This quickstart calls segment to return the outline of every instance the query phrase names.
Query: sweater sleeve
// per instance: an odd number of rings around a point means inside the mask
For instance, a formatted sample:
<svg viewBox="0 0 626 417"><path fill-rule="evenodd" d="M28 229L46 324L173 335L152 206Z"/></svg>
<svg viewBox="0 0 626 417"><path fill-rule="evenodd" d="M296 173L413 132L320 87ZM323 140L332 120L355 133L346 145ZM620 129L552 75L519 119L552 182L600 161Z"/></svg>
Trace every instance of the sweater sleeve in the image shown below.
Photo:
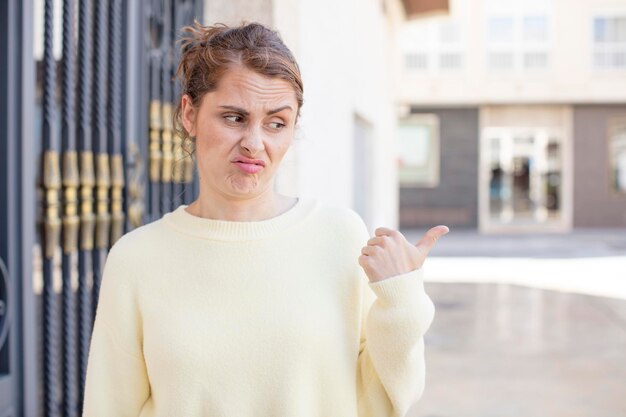
<svg viewBox="0 0 626 417"><path fill-rule="evenodd" d="M412 405L421 398L425 385L425 356L424 335L434 319L435 305L424 290L424 267L371 283L363 271L362 306L362 322L357 377L358 401L359 417L404 417Z"/></svg>
<svg viewBox="0 0 626 417"><path fill-rule="evenodd" d="M142 350L142 331L141 320L136 300L134 287L130 279L128 263L132 257L127 253L121 253L115 244L108 256L104 267L96 315L90 345L84 394L83 417L117 416L122 417L137 417L150 394L150 387Z"/></svg>

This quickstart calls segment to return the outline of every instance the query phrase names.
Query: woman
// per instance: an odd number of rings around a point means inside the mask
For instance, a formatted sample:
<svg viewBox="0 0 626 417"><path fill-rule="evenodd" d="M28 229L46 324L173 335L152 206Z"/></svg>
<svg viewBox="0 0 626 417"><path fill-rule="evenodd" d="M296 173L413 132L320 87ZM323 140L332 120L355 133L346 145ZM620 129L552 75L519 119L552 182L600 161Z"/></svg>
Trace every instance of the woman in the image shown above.
<svg viewBox="0 0 626 417"><path fill-rule="evenodd" d="M198 199L124 235L112 248L106 261L90 350L84 401L84 416L292 417L402 416L423 393L425 373L423 336L433 319L435 305L424 291L422 263L437 239L449 230L444 225L430 229L416 247L397 231L380 227L371 239L363 220L352 210L276 193L272 187L276 171L291 143L304 96L298 65L276 33L258 24L205 27L187 27L178 73L184 92L175 116L181 135L192 144L200 179Z"/></svg>

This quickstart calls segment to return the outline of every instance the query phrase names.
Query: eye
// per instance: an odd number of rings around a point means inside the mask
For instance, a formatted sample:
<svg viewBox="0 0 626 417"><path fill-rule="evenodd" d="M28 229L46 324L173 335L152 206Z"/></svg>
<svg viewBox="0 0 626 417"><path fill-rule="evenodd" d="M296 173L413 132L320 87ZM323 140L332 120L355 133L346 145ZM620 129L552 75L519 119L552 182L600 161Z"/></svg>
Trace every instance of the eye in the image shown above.
<svg viewBox="0 0 626 417"><path fill-rule="evenodd" d="M286 125L282 123L278 122L270 122L269 124L270 128L277 130L279 130L285 127Z"/></svg>
<svg viewBox="0 0 626 417"><path fill-rule="evenodd" d="M239 123L243 121L243 117L240 115L225 115L224 118L225 119L230 122L235 123Z"/></svg>

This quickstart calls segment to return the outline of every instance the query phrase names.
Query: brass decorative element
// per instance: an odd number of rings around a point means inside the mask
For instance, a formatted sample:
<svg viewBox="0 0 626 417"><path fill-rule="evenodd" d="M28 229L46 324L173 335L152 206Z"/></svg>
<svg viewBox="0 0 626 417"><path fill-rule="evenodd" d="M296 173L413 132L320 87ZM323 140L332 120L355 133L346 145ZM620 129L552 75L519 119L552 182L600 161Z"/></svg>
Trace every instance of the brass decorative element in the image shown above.
<svg viewBox="0 0 626 417"><path fill-rule="evenodd" d="M185 159L184 160L184 182L186 183L190 183L193 181L194 163L193 157L190 155L186 155ZM193 143L194 149L195 147L195 140Z"/></svg>
<svg viewBox="0 0 626 417"><path fill-rule="evenodd" d="M162 107L162 125L163 129L162 134L162 169L161 176L162 182L168 183L172 181L172 162L173 158L172 145L172 104L165 102Z"/></svg>
<svg viewBox="0 0 626 417"><path fill-rule="evenodd" d="M95 185L94 162L93 153L90 151L82 151L80 154L80 192L81 196L80 211L80 244L81 250L89 251L93 249L94 243L95 216L93 210L93 189Z"/></svg>
<svg viewBox="0 0 626 417"><path fill-rule="evenodd" d="M108 249L111 218L109 213L108 200L108 194L111 183L109 157L108 153L101 153L96 155L96 187L97 191L96 198L96 248Z"/></svg>
<svg viewBox="0 0 626 417"><path fill-rule="evenodd" d="M66 254L72 253L77 251L78 232L79 228L78 205L78 192L79 178L77 154L74 150L63 152L63 177L62 182L64 187L65 205L65 211L63 219L63 249Z"/></svg>
<svg viewBox="0 0 626 417"><path fill-rule="evenodd" d="M43 184L45 195L45 210L44 229L45 247L44 254L45 258L52 259L56 249L59 245L60 241L61 227L61 221L59 215L59 194L61 187L61 180L59 158L58 152L51 150L46 150L43 156Z"/></svg>
<svg viewBox="0 0 626 417"><path fill-rule="evenodd" d="M143 199L144 193L144 185L142 181L142 178L144 170L144 161L141 153L136 143L131 141L128 146L128 153L129 161L132 161L128 173L128 184L127 188L129 201L128 208L128 215L130 224L132 228L137 228L143 224L144 203Z"/></svg>
<svg viewBox="0 0 626 417"><path fill-rule="evenodd" d="M150 158L150 179L152 182L156 182L160 181L161 162L162 156L160 148L160 140L161 130L163 126L161 118L161 108L160 101L156 100L152 100L150 103L150 142L149 146Z"/></svg>
<svg viewBox="0 0 626 417"><path fill-rule="evenodd" d="M111 245L117 241L124 233L124 224L125 216L123 210L122 191L124 184L124 172L122 154L115 154L111 156L111 238Z"/></svg>
<svg viewBox="0 0 626 417"><path fill-rule="evenodd" d="M186 156L183 151L182 146L182 137L178 133L174 131L173 136L173 164L172 181L178 183L182 183L184 179L184 175L185 161Z"/></svg>

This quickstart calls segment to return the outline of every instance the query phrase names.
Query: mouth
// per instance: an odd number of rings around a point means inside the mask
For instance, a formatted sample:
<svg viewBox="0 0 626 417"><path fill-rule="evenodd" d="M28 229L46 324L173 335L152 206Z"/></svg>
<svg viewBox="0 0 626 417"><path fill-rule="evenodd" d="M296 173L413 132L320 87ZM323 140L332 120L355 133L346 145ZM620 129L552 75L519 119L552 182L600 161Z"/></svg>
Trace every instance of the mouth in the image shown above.
<svg viewBox="0 0 626 417"><path fill-rule="evenodd" d="M265 167L265 162L257 159L237 158L232 162L240 169L244 172L248 174L255 174L260 171Z"/></svg>
<svg viewBox="0 0 626 417"><path fill-rule="evenodd" d="M241 163L255 165L259 165L263 167L265 166L265 162L263 160L259 159L251 159L240 156L238 156L232 161L235 163Z"/></svg>

